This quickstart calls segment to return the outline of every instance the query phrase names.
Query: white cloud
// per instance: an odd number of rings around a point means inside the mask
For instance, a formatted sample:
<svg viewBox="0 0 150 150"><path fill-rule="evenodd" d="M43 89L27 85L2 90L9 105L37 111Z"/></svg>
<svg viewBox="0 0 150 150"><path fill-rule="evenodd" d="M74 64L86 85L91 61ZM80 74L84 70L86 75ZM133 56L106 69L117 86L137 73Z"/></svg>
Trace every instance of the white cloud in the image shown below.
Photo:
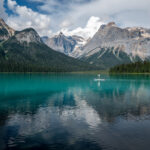
<svg viewBox="0 0 150 150"><path fill-rule="evenodd" d="M7 18L7 15L5 11L4 4L4 0L0 0L0 18L4 18L3 19Z"/></svg>
<svg viewBox="0 0 150 150"><path fill-rule="evenodd" d="M61 28L66 28L70 26L71 24L72 23L68 20L64 20L60 25Z"/></svg>
<svg viewBox="0 0 150 150"><path fill-rule="evenodd" d="M58 18L57 19L57 23L61 23L65 20L69 20L71 22L70 24L72 29L78 26L83 26L89 17L93 16L97 16L106 21L115 21L123 26L134 26L141 25L139 26L149 27L150 25L150 0L95 0L89 1L86 3L77 3L78 0L72 1L67 3L69 4L59 2L56 0L50 0L52 1L46 0L39 0L45 4L38 8L40 9L51 13L54 19ZM140 22L139 15L136 14L140 14L140 18L142 18L142 22L141 20ZM128 22L130 21L127 20L132 20L132 24ZM58 9L57 9L53 6L57 6ZM36 0L29 0L32 1L38 1ZM126 12L127 16L124 16Z"/></svg>
<svg viewBox="0 0 150 150"><path fill-rule="evenodd" d="M91 1L91 2L81 6L80 5L76 7L73 8L71 13L70 14L70 19L72 18L77 21L78 20L80 20L92 15L97 16L107 21L116 21L118 25L119 24L123 24L123 26L127 26L129 25L134 26L139 25L147 27L150 26L150 19L147 18L150 18L150 0L108 0L97 0L95 1ZM132 24L128 24L128 20L131 20L132 18ZM127 13L127 16L125 16L125 13ZM136 14L140 14L140 18L139 15ZM142 19L142 21L139 20Z"/></svg>
<svg viewBox="0 0 150 150"><path fill-rule="evenodd" d="M50 31L51 22L50 17L46 15L41 14L37 12L35 12L31 9L26 7L27 6L21 6L17 5L16 1L8 0L8 6L15 14L16 15L12 15L7 19L7 23L13 28L17 30L21 30L29 27L33 27L34 29L38 31L38 32L41 36L48 35L48 36L51 35L51 29Z"/></svg>
<svg viewBox="0 0 150 150"><path fill-rule="evenodd" d="M7 1L9 9L14 10L17 5L16 1L8 0L8 3Z"/></svg>
<svg viewBox="0 0 150 150"><path fill-rule="evenodd" d="M61 30L64 34L69 35L78 35L83 37L87 39L90 37L91 38L98 30L102 24L103 24L105 23L101 21L99 17L92 16L88 21L85 27L84 28L80 27L77 28L73 30L68 31L68 29L65 29L65 28Z"/></svg>
<svg viewBox="0 0 150 150"><path fill-rule="evenodd" d="M39 10L45 11L51 15L52 25L54 33L62 28L64 30L77 32L81 32L85 31L84 27L86 23L91 16L96 16L100 18L101 18L102 22L105 22L114 21L119 25L123 27L128 26L137 26L150 27L150 0L97 0L93 0L89 1L83 0L74 0L66 1L64 0L63 2L58 0L28 0L30 1L39 2L39 1L43 3L43 5L39 6Z"/></svg>
<svg viewBox="0 0 150 150"><path fill-rule="evenodd" d="M41 2L44 4L36 6L41 12L36 12L29 8L18 5L15 0L8 0L8 6L16 15L11 15L8 19L7 23L13 27L19 30L30 26L34 28L42 35L46 35L50 36L58 31L63 30L64 33L69 34L77 34L88 37L89 36L91 37L99 27L99 22L104 22L115 21L119 25L123 27L128 26L137 26L150 27L150 0L93 0L89 1L83 0L68 0L70 1L65 0L61 1L62 0L27 0L33 3L34 6L35 2ZM99 21L89 20L89 18L93 18L90 16L97 16L97 18L102 18ZM85 25L88 20L91 22L91 25ZM0 8L1 8L3 1L4 0L0 0ZM4 8L0 10L0 12L4 12ZM43 14L39 13L42 12Z"/></svg>

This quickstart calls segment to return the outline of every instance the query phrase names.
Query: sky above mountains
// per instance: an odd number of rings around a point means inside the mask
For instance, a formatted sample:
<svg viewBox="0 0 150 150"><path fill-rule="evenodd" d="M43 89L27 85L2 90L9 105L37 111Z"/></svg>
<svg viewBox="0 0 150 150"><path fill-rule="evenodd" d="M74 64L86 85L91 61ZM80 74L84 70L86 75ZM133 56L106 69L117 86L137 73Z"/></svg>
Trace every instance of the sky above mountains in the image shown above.
<svg viewBox="0 0 150 150"><path fill-rule="evenodd" d="M0 17L4 19L11 27L17 30L21 30L28 27L32 27L36 29L41 36L51 36L61 31L68 35L77 34L86 38L93 36L95 32L99 29L100 25L111 21L115 21L118 25L122 27L133 26L141 26L145 27L150 28L150 0L0 0Z"/></svg>

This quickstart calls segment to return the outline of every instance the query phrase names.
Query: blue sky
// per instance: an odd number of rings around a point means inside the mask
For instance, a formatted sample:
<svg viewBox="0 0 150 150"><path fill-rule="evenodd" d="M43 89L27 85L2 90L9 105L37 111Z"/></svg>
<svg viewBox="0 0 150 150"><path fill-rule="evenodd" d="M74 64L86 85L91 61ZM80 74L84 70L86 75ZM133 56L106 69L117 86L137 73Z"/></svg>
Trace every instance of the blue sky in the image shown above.
<svg viewBox="0 0 150 150"><path fill-rule="evenodd" d="M101 24L107 23L111 21L115 21L118 25L122 27L133 26L141 26L145 27L150 28L150 0L0 0L0 17L4 19L11 27L17 30L21 30L28 27L32 27L36 29L41 36L47 35L48 36L52 36L58 32L62 31L66 34L78 34L82 36L86 36L86 38L91 37L99 28Z"/></svg>

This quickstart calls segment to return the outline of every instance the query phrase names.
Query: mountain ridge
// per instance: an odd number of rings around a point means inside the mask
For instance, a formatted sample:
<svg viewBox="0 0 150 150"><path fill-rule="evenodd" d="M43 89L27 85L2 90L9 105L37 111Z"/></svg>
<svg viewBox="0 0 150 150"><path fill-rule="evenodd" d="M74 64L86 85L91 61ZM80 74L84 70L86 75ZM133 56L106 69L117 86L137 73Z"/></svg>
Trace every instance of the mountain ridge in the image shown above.
<svg viewBox="0 0 150 150"><path fill-rule="evenodd" d="M15 34L15 30L10 27L5 23L3 19L0 18L0 42L6 40Z"/></svg>
<svg viewBox="0 0 150 150"><path fill-rule="evenodd" d="M40 71L49 72L60 72L81 71L85 70L94 69L94 67L87 64L79 60L69 57L64 54L57 52L46 45L44 43L36 31L32 28L28 28L21 31L15 31L14 34L7 39L3 40L0 44L0 67L1 65L0 71L5 72L11 72L15 71L24 72L36 72Z"/></svg>
<svg viewBox="0 0 150 150"><path fill-rule="evenodd" d="M76 35L70 36L68 36L64 35L61 31L59 34L54 36L50 38L44 39L44 43L51 48L52 48L57 51L65 54L66 55L73 57L76 57L74 58L78 57L79 54L80 56L81 50L83 48L81 48L86 42L86 40L82 37Z"/></svg>
<svg viewBox="0 0 150 150"><path fill-rule="evenodd" d="M109 68L115 65L119 65L120 64L134 62L139 61L143 61L147 59L149 59L150 53L150 34L149 29L137 27L127 28L121 28L117 26L114 22L111 22L106 25L102 25L93 37L83 48L82 52L79 57L81 60L85 60L86 62L91 63L95 65L100 66L103 64L106 68ZM110 59L114 58L113 60L107 64L106 66L104 62L106 62L108 55L105 54L112 53L109 56ZM123 55L124 55L123 58L119 56ZM124 58L128 58L127 57L129 58L125 60Z"/></svg>
<svg viewBox="0 0 150 150"><path fill-rule="evenodd" d="M93 37L84 47L85 54L86 53L93 49L97 47L122 47L122 49L123 51L126 47L125 42L127 41L128 43L131 39L136 41L135 45L138 44L139 40L142 40L146 38L150 38L150 34L149 29L136 27L120 28L113 22L111 22L106 25L102 25L100 28ZM130 52L128 48L126 51L126 52Z"/></svg>
<svg viewBox="0 0 150 150"><path fill-rule="evenodd" d="M150 29L139 27L133 27L121 28L116 25L115 22L111 22L105 25L101 25L99 29L92 38L87 41L84 38L77 35L69 36L65 35L61 32L53 37L50 38L46 37L41 38L36 31L32 28L28 28L21 31L16 31L7 25L4 20L0 19L0 62L5 63L11 60L15 63L28 64L38 65L43 67L52 68L59 68L59 70L71 70L102 69L108 69L116 65L125 64L134 62L139 61L150 61ZM68 65L67 69L64 68Z"/></svg>

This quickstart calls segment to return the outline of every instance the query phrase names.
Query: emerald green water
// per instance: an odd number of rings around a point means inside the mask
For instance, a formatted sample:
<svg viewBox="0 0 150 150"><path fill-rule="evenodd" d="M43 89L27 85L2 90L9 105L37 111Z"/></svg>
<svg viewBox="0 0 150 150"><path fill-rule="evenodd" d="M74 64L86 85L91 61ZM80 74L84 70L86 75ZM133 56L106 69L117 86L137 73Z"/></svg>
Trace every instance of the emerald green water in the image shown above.
<svg viewBox="0 0 150 150"><path fill-rule="evenodd" d="M0 150L17 150L23 149L41 150L45 149L64 150L148 150L150 147L150 75L128 75L118 76L101 75L101 78L105 79L105 81L94 81L97 75L79 74L5 74L0 74Z"/></svg>

